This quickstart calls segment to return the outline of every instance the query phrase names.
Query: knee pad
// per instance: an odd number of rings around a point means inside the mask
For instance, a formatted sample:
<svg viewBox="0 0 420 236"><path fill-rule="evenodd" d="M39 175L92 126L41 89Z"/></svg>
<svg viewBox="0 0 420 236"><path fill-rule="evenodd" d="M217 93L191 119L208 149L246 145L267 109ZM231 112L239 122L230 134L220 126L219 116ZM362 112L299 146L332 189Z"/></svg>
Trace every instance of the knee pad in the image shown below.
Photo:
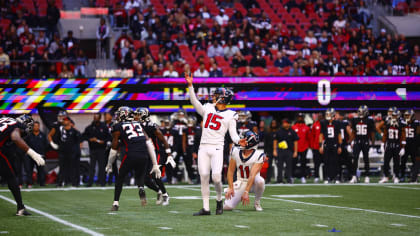
<svg viewBox="0 0 420 236"><path fill-rule="evenodd" d="M222 179L221 176L221 174L212 174L212 179L214 183L220 183Z"/></svg>

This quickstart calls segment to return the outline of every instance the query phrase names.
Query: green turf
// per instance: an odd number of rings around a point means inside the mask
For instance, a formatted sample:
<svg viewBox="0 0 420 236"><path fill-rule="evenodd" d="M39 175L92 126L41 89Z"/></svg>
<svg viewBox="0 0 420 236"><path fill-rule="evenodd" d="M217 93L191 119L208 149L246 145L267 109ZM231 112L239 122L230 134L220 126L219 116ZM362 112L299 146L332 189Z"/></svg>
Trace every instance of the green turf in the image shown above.
<svg viewBox="0 0 420 236"><path fill-rule="evenodd" d="M25 204L29 206L45 212L72 223L106 235L154 235L158 234L175 235L329 235L328 230L334 227L345 235L420 235L420 208L420 189L420 185L371 185L367 186L341 185L322 186L317 185L301 186L279 185L281 186L267 186L262 203L264 212L255 212L252 206L245 207L239 206L235 212L226 212L221 216L211 216L193 217L192 213L200 209L202 204L201 200L176 199L172 198L169 206L155 206L155 193L147 189L149 205L141 208L136 189L124 189L120 201L120 211L113 215L108 214L113 200L113 190L86 190L27 192L22 193ZM0 233L7 232L11 235L82 235L82 232L51 220L38 214L28 217L17 217L13 215L16 209L14 205L0 198ZM200 196L200 188L195 186L168 187L171 197L190 196ZM303 204L304 202L363 209L414 216L418 218L396 215L310 205ZM340 196L335 198L279 198L272 195L326 194ZM11 198L11 193L2 191L0 195ZM215 201L211 199L211 206L214 213ZM239 228L234 225L246 226L248 228ZM162 229L158 227L167 227L172 229Z"/></svg>

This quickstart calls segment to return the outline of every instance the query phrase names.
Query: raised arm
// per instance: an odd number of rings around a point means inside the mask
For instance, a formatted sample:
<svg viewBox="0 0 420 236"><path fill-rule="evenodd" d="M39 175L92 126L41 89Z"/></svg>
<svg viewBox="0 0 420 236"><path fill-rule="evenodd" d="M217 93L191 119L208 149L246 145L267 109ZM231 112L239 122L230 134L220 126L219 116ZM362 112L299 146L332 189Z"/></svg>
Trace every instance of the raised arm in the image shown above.
<svg viewBox="0 0 420 236"><path fill-rule="evenodd" d="M192 105L193 105L199 115L203 116L205 111L204 108L204 107L197 98L193 87L193 79L190 72L189 73L185 73L185 79L188 85L188 88L190 97L190 101Z"/></svg>

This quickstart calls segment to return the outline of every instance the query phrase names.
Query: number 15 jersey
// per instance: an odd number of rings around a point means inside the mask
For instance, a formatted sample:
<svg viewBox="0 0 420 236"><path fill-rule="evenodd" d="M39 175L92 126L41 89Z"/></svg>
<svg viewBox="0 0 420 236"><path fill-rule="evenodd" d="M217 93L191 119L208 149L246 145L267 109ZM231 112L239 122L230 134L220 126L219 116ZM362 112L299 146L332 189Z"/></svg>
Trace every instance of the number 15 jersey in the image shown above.
<svg viewBox="0 0 420 236"><path fill-rule="evenodd" d="M214 104L207 103L203 105L204 110L203 119L203 124L202 135L200 144L207 144L224 145L225 136L227 131L229 131L231 138L233 133L237 136L236 131L236 125L238 117L237 113L233 111L228 109L222 110L217 110Z"/></svg>
<svg viewBox="0 0 420 236"><path fill-rule="evenodd" d="M128 153L134 152L138 152L142 153L147 152L146 139L145 133L140 123L136 121L125 121L118 123L113 126L113 132L119 131L120 133L120 139L124 145L125 152Z"/></svg>

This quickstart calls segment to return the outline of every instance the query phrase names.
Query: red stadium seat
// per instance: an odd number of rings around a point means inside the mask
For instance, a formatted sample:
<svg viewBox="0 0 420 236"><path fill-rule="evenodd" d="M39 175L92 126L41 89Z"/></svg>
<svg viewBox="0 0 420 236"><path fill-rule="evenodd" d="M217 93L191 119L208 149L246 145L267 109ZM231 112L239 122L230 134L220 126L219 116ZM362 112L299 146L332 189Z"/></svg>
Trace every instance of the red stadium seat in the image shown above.
<svg viewBox="0 0 420 236"><path fill-rule="evenodd" d="M267 76L267 73L266 73L264 68L260 67L253 67L253 71L256 76L262 76L260 77Z"/></svg>

